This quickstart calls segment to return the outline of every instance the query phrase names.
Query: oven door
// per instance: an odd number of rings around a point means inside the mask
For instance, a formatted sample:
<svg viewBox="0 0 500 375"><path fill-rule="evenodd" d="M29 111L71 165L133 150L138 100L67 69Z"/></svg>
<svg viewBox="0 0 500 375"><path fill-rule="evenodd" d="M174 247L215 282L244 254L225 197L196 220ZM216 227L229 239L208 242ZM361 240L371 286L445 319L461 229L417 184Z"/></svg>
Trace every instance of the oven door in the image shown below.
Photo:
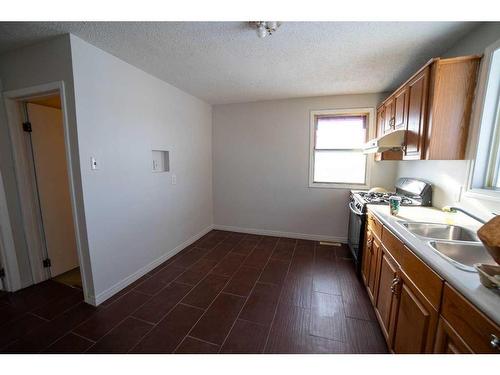
<svg viewBox="0 0 500 375"><path fill-rule="evenodd" d="M365 217L366 215L355 207L354 201L351 200L349 203L349 217L348 240L348 244L354 260L356 266L356 270L360 272L361 265L362 247L364 234L365 224Z"/></svg>

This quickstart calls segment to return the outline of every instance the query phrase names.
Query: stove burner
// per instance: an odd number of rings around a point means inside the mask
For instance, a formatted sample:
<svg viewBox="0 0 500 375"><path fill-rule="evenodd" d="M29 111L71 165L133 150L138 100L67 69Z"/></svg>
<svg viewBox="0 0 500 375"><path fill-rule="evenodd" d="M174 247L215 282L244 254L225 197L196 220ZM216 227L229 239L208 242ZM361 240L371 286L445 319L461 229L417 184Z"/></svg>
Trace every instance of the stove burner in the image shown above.
<svg viewBox="0 0 500 375"><path fill-rule="evenodd" d="M385 193L377 192L361 192L357 193L368 203L373 204L388 204L389 202L389 198L394 195L396 195L396 193L392 192ZM402 199L401 204L404 205L412 205L414 202L410 199L406 197L400 195Z"/></svg>

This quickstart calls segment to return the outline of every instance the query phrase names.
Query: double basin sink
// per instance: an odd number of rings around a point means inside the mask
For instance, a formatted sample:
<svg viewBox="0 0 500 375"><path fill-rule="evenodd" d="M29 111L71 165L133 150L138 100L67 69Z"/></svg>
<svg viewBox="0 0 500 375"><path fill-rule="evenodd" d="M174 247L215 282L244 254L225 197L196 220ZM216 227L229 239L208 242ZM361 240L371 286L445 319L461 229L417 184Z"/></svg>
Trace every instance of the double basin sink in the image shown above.
<svg viewBox="0 0 500 375"><path fill-rule="evenodd" d="M414 235L427 239L429 244L433 249L456 267L469 272L475 272L474 264L479 263L495 264L494 260L480 241L475 232L461 226L435 223L409 222L399 222L404 228Z"/></svg>

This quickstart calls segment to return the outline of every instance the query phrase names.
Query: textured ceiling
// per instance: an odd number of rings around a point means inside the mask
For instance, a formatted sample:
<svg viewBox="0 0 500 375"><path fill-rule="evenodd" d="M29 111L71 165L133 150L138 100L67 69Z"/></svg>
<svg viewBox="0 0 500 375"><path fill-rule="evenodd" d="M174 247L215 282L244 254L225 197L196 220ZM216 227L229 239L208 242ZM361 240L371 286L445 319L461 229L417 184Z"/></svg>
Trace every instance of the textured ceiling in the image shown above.
<svg viewBox="0 0 500 375"><path fill-rule="evenodd" d="M69 32L147 72L193 95L213 104L323 95L382 92L393 89L430 57L439 56L466 34L476 27L479 23L450 22L285 22L275 34L261 40L246 22L75 22L7 23L0 23L0 54L59 34Z"/></svg>

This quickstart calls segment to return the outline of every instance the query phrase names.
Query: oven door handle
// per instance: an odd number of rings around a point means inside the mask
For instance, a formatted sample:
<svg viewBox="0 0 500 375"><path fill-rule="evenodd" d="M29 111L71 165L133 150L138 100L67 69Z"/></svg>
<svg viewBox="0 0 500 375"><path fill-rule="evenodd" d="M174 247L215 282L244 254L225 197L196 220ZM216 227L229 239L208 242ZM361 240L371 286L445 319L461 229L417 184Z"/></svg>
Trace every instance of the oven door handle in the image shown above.
<svg viewBox="0 0 500 375"><path fill-rule="evenodd" d="M353 205L353 202L349 202L349 208L355 215L360 216L364 216L364 214L360 211L356 209Z"/></svg>

